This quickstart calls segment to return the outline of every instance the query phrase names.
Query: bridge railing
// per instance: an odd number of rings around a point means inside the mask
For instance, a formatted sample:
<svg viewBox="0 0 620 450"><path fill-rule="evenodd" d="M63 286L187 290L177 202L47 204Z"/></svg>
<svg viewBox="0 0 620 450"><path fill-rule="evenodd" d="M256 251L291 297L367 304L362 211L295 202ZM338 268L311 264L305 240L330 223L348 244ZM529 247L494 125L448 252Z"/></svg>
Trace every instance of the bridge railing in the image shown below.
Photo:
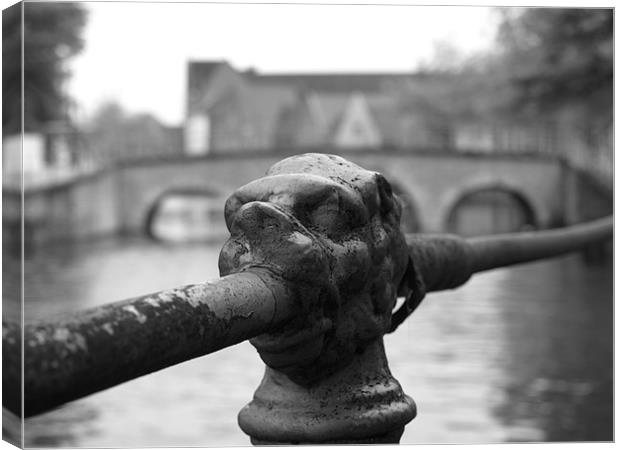
<svg viewBox="0 0 620 450"><path fill-rule="evenodd" d="M231 346L249 338L268 367L252 402L239 413L239 424L255 443L397 443L407 423L416 416L416 406L390 374L383 346L383 335L394 331L415 309L427 293L461 286L475 273L499 267L559 255L612 237L611 217L564 229L467 239L446 235L403 235L399 229L400 208L383 176L360 168L343 159L327 155L303 155L284 160L271 168L266 176L239 189L227 202L225 216L231 235L220 255L221 279L154 293L77 313L58 320L23 324L3 322L3 407L27 417L140 376ZM404 303L395 311L396 298L405 297Z"/></svg>

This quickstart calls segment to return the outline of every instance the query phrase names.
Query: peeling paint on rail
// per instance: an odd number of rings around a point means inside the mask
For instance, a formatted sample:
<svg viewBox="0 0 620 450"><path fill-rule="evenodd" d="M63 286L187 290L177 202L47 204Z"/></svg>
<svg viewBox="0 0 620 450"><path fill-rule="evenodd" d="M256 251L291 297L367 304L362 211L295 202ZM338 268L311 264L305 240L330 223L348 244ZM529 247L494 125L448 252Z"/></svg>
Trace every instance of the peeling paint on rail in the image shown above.
<svg viewBox="0 0 620 450"><path fill-rule="evenodd" d="M291 295L284 283L262 268L224 277L214 281L155 293L81 312L53 323L41 322L26 324L24 331L25 352L24 367L24 415L28 416L48 410L61 404L175 364L216 351L270 330L287 320L291 310ZM3 323L4 354L19 354L20 324ZM15 389L9 384L20 377L21 364L13 362L4 366L3 390L7 392ZM20 395L6 395L3 406L19 415L21 410Z"/></svg>

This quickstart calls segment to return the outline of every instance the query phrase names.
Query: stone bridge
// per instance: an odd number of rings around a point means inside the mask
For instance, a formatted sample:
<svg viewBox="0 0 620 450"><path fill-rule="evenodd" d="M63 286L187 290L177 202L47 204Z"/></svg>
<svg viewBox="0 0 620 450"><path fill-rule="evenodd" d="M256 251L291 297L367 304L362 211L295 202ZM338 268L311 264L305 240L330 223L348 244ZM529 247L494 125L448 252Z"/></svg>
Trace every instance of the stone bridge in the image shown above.
<svg viewBox="0 0 620 450"><path fill-rule="evenodd" d="M409 211L406 226L424 232L448 232L450 218L461 201L476 192L505 192L518 200L517 205L537 229L568 223L573 223L611 213L611 200L583 180L583 176L560 159L546 155L518 154L473 154L438 152L410 153L384 150L333 151L365 168L382 172L402 197ZM269 166L286 156L281 154L248 153L241 155L211 155L200 157L159 158L125 163L54 186L25 190L24 220L27 239L39 242L69 238L82 238L113 233L135 233L148 231L149 222L158 206L166 196L177 193L205 194L212 197L223 206L224 201L234 189L263 175ZM3 195L4 216L3 225L8 236L14 235L19 213L19 193L4 190Z"/></svg>

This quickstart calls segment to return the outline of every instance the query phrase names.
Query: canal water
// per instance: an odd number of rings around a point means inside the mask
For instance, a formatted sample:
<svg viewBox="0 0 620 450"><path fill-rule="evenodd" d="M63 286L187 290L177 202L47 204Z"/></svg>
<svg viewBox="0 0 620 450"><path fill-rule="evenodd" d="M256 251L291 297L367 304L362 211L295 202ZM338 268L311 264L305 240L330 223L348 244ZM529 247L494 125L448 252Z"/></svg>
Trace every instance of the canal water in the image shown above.
<svg viewBox="0 0 620 450"><path fill-rule="evenodd" d="M461 289L429 295L415 314L392 335L386 336L386 348L392 372L418 406L418 417L406 427L401 443L481 443L515 441L583 441L612 439L612 335L613 331L612 274L611 265L586 265L578 255L479 274ZM223 446L248 445L249 441L236 425L236 413L250 400L262 377L263 365L252 346L245 342L214 354L187 362L71 403L56 410L25 421L26 447L73 447ZM221 242L209 244L163 244L143 239L114 238L40 253L25 261L25 314L27 319L45 318L133 296L217 277L217 258ZM6 296L19 282L18 263L11 265L7 254L3 267L5 288L5 313L16 313L15 299ZM5 425L12 421L5 411Z"/></svg>

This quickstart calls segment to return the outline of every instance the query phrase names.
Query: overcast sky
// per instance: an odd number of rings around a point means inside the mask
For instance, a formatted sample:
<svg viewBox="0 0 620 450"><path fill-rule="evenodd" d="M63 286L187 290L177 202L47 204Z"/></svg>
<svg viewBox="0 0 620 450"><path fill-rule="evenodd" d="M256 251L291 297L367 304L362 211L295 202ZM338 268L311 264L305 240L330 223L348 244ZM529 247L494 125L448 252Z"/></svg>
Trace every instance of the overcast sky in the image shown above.
<svg viewBox="0 0 620 450"><path fill-rule="evenodd" d="M448 42L467 54L492 45L498 18L488 7L308 5L282 4L278 5L175 3L86 3L89 19L84 35L86 44L83 52L68 63L74 74L67 87L80 106L79 112L82 118L92 113L105 100L116 100L131 112L150 112L167 124L178 125L183 119L186 84L187 60L225 59L239 69L253 67L260 71L412 71L420 62L431 60L435 42Z"/></svg>

